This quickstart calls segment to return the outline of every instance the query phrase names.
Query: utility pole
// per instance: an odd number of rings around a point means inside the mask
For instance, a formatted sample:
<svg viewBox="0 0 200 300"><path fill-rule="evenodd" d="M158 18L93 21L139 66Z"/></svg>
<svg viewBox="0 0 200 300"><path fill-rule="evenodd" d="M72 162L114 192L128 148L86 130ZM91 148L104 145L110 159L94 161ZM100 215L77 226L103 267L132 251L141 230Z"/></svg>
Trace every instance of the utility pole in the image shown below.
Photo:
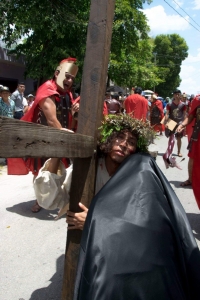
<svg viewBox="0 0 200 300"><path fill-rule="evenodd" d="M156 66L156 58L157 52L153 52L154 58L154 66ZM155 91L155 83L154 85L154 93Z"/></svg>

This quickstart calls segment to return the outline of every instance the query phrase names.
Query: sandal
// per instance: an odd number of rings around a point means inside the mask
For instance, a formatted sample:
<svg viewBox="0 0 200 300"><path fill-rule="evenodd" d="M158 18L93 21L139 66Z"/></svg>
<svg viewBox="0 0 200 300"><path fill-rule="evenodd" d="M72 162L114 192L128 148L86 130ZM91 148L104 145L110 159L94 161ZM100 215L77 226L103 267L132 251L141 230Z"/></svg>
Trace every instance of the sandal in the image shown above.
<svg viewBox="0 0 200 300"><path fill-rule="evenodd" d="M184 156L180 153L176 154L180 157Z"/></svg>
<svg viewBox="0 0 200 300"><path fill-rule="evenodd" d="M40 211L41 209L41 208L38 203L36 199L36 201L35 204L32 206L31 211L34 213L36 213Z"/></svg>
<svg viewBox="0 0 200 300"><path fill-rule="evenodd" d="M192 185L192 184L189 179L185 181L180 184L180 186L184 187Z"/></svg>

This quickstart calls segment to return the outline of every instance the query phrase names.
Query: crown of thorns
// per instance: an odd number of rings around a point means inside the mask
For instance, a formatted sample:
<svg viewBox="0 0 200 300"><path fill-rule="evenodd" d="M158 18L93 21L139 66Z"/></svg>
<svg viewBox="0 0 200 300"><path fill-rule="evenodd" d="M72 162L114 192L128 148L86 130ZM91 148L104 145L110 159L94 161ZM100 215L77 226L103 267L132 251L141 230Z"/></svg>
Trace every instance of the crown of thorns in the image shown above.
<svg viewBox="0 0 200 300"><path fill-rule="evenodd" d="M117 114L119 115L107 115L103 121L101 127L99 128L100 130L100 135L99 144L100 146L105 143L106 143L108 138L115 132L119 132L125 130L127 130L137 137L137 147L138 151L144 152L148 152L148 146L152 141L155 135L154 131L151 128L149 122L144 122L144 121L133 118L129 115Z"/></svg>

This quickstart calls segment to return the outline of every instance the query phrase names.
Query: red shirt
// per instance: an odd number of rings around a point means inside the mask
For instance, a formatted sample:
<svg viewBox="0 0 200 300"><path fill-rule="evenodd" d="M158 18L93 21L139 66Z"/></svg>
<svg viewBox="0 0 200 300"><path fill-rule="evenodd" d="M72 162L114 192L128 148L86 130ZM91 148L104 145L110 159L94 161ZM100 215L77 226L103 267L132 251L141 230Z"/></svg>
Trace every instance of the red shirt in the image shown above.
<svg viewBox="0 0 200 300"><path fill-rule="evenodd" d="M125 105L126 112L127 114L131 114L131 116L137 119L143 120L146 121L146 118L148 110L148 101L142 96L138 94L132 94L126 98L124 105Z"/></svg>

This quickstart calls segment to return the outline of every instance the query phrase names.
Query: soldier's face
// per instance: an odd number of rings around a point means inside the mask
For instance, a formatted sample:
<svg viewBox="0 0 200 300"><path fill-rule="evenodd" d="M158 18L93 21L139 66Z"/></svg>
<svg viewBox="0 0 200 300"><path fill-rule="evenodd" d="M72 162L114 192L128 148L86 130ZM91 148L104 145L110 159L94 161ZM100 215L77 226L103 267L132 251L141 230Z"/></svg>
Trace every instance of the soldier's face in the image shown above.
<svg viewBox="0 0 200 300"><path fill-rule="evenodd" d="M136 137L129 132L124 132L126 133L121 132L123 133L119 133L116 139L113 143L113 145L111 150L108 154L113 161L117 163L120 163L126 158L132 154L136 152L137 145L137 141Z"/></svg>
<svg viewBox="0 0 200 300"><path fill-rule="evenodd" d="M75 77L70 74L66 72L67 73L59 72L56 71L55 73L56 83L60 91L65 92L66 92L71 89L71 88L73 84L74 78Z"/></svg>
<svg viewBox="0 0 200 300"><path fill-rule="evenodd" d="M74 76L70 75L69 73L65 73L65 78L63 82L64 89L65 91L70 90L71 86L72 87L74 79Z"/></svg>

